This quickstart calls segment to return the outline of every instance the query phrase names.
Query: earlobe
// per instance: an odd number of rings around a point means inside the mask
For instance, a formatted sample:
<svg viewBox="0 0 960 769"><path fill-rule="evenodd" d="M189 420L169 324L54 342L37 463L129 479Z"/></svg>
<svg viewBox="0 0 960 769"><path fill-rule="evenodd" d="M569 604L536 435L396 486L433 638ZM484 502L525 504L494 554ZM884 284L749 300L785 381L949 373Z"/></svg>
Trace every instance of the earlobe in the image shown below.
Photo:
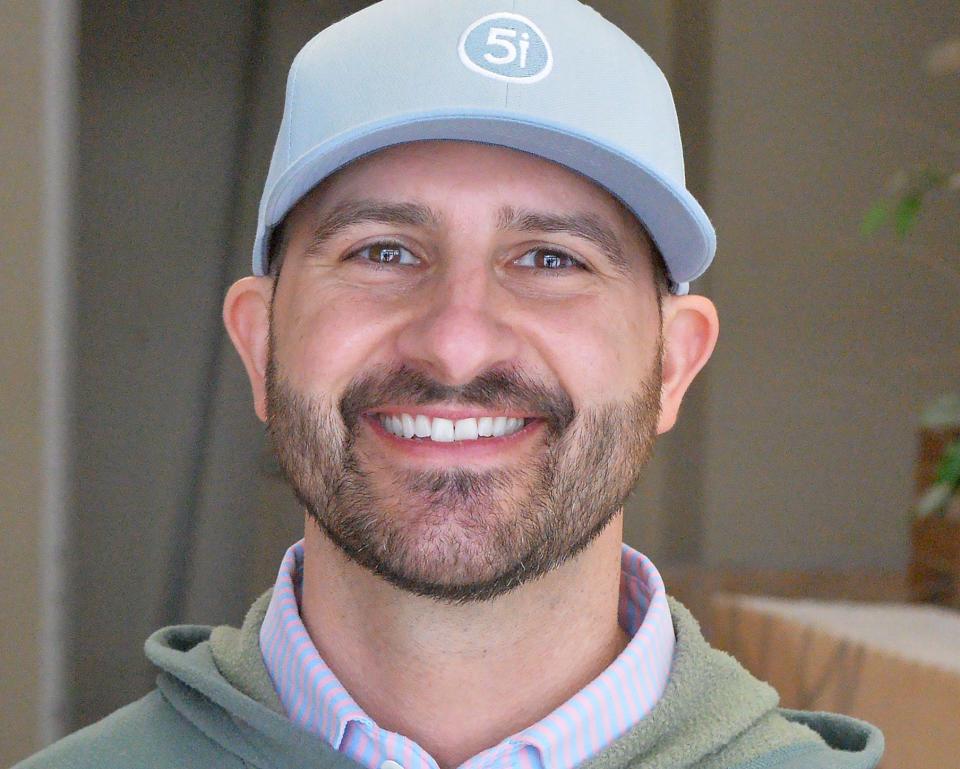
<svg viewBox="0 0 960 769"><path fill-rule="evenodd" d="M226 295L223 307L223 320L227 331L245 367L251 386L255 410L261 421L266 421L266 405L265 374L268 354L269 316L272 287L272 278L248 276L239 280L231 286Z"/></svg>
<svg viewBox="0 0 960 769"><path fill-rule="evenodd" d="M708 298L697 295L670 296L664 303L664 321L663 325L664 343L661 412L657 430L658 434L668 431L674 426L683 396L696 376L708 361L714 349L719 331L719 323L716 308Z"/></svg>

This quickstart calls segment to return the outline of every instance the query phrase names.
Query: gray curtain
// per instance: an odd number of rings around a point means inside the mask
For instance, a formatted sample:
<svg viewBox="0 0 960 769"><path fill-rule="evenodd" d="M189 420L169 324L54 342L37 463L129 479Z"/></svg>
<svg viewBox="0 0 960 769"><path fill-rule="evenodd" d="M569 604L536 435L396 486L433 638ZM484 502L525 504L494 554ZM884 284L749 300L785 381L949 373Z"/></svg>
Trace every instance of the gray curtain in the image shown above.
<svg viewBox="0 0 960 769"><path fill-rule="evenodd" d="M249 271L249 255L259 195L280 117L286 73L294 54L312 34L352 9L339 3L212 0L125 3L118 0L90 0L81 4L79 115L77 438L74 486L77 514L70 566L69 658L72 669L66 724L72 729L89 723L150 690L155 673L142 655L143 640L157 627L172 623L239 623L252 597L267 587L285 546L301 535L302 520L271 474L263 427L253 413L245 374L221 324L220 309L226 286Z"/></svg>

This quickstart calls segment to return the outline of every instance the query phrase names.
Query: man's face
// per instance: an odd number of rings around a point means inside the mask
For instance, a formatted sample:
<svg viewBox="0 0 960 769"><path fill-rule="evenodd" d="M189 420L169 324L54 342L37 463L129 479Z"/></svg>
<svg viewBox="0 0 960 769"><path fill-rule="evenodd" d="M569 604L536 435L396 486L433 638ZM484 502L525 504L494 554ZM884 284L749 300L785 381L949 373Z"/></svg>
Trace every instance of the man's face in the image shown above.
<svg viewBox="0 0 960 769"><path fill-rule="evenodd" d="M588 545L617 513L650 456L660 411L662 339L649 251L624 208L603 190L559 165L513 150L464 142L427 142L397 146L361 159L322 184L291 212L285 260L270 310L270 335L266 382L267 422L282 470L311 517L348 556L398 586L423 595L458 601L489 599L556 567Z"/></svg>

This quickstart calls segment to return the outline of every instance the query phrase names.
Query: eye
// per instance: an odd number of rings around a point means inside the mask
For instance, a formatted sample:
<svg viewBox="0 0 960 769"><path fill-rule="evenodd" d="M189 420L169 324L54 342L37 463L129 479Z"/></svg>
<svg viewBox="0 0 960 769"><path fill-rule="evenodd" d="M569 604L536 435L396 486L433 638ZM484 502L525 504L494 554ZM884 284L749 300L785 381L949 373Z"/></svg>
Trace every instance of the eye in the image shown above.
<svg viewBox="0 0 960 769"><path fill-rule="evenodd" d="M514 262L518 266L539 268L548 271L560 271L571 268L586 269L586 265L577 259L563 251L553 248L541 247L529 251Z"/></svg>
<svg viewBox="0 0 960 769"><path fill-rule="evenodd" d="M397 265L415 265L420 262L407 248L395 242L383 241L370 244L356 250L347 255L346 259L353 259L358 257L362 260L371 262L374 266Z"/></svg>

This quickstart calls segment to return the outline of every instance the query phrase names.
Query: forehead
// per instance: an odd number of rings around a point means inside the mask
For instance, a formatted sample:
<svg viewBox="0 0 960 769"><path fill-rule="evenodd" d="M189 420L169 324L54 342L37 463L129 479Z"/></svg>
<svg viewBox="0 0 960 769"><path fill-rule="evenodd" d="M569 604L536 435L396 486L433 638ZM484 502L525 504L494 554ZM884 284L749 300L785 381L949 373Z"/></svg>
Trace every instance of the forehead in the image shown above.
<svg viewBox="0 0 960 769"><path fill-rule="evenodd" d="M301 200L290 214L291 226L306 212L312 214L351 199L369 198L373 192L378 198L415 199L433 203L438 209L455 204L472 210L487 205L493 210L505 203L519 203L546 210L588 212L602 217L626 234L640 237L641 228L635 217L611 194L587 178L563 166L531 154L508 148L466 141L438 140L412 142L389 147L358 159L326 178Z"/></svg>

